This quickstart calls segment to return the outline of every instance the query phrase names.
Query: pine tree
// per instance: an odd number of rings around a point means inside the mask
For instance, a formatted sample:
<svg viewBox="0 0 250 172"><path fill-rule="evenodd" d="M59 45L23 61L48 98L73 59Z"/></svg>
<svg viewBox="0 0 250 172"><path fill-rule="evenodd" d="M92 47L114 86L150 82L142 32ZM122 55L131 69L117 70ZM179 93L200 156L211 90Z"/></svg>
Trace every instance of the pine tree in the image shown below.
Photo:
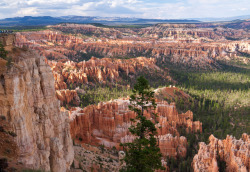
<svg viewBox="0 0 250 172"><path fill-rule="evenodd" d="M0 58L6 59L7 61L7 51L5 51L4 47L0 42Z"/></svg>
<svg viewBox="0 0 250 172"><path fill-rule="evenodd" d="M144 115L145 111L151 112L153 119L156 119L157 114L153 113L156 107L156 105L154 97L154 93L151 89L148 82L143 76L138 78L130 97L130 104L129 109L136 113L136 118L131 120L133 124L129 129L132 135L136 137L132 143L121 144L124 148L125 154L126 154L124 159L126 166L120 171L135 172L152 172L156 169L164 169L161 164L161 160L162 154L161 156L160 150L158 146L157 139L155 138L157 131L155 125L152 121L147 119ZM158 121L154 120L155 124Z"/></svg>

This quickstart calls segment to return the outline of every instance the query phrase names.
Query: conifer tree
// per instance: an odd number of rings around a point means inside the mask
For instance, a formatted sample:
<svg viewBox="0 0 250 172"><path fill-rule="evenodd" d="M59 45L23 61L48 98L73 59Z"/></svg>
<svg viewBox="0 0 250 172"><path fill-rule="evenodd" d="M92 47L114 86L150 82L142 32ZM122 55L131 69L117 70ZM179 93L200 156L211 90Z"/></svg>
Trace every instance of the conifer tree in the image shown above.
<svg viewBox="0 0 250 172"><path fill-rule="evenodd" d="M4 47L0 42L0 58L7 59L7 51L5 51Z"/></svg>
<svg viewBox="0 0 250 172"><path fill-rule="evenodd" d="M148 82L143 76L138 78L130 97L130 104L129 109L136 113L136 119L131 119L132 123L133 123L129 129L130 133L135 136L135 138L132 143L121 144L124 148L125 154L126 154L124 159L126 166L120 171L135 172L152 172L157 169L164 169L161 164L161 156L160 150L158 146L157 140L155 137L157 133L156 126L155 128L156 118L157 114L153 113L156 107L156 105L154 97L154 93L151 89ZM143 115L146 110L152 114L152 118L155 122L154 123Z"/></svg>

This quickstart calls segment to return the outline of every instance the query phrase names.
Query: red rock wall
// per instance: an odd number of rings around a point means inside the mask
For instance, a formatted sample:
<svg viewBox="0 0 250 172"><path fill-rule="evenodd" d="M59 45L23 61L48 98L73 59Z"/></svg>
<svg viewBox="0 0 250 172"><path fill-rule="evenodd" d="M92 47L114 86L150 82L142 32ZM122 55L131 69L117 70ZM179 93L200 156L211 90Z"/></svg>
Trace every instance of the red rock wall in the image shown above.
<svg viewBox="0 0 250 172"><path fill-rule="evenodd" d="M55 91L54 80L52 72L44 57L42 57L33 51L20 49L16 47L13 51L9 51L8 55L14 58L13 64L1 74L0 89L0 115L5 117L7 121L16 135L14 139L18 149L18 151L15 157L19 164L23 164L27 168L44 171L56 171L65 172L69 170L74 158L74 153L72 139L70 133L70 125L67 113L61 112L59 102L55 95ZM6 150L11 149L11 144L10 147ZM17 169L14 171L21 171Z"/></svg>
<svg viewBox="0 0 250 172"><path fill-rule="evenodd" d="M249 40L239 41L230 41L225 39L226 36L241 38L249 37L249 33L242 30L226 29L220 28L216 30L209 28L196 28L193 26L183 26L179 25L180 28L175 28L178 26L168 26L160 25L155 27L151 27L133 31L125 29L117 30L98 28L91 26L79 25L81 26L67 26L57 27L57 29L79 30L79 33L83 33L92 31L96 34L96 31L101 38L97 39L95 37L85 38L64 34L59 31L45 31L33 32L17 33L17 40L16 45L21 46L27 46L40 52L40 54L52 59L66 59L70 58L77 61L79 57L76 54L80 52L85 53L94 53L99 54L105 57L124 56L122 57L133 56L149 56L155 58L163 58L160 60L171 62L175 64L184 64L196 68L213 68L217 66L216 60L228 60L235 58L239 55L238 51L249 53L250 51ZM120 34L124 35L122 37L116 36Z"/></svg>
<svg viewBox="0 0 250 172"><path fill-rule="evenodd" d="M76 91L75 90L71 90L65 89L67 90L57 90L56 93L57 98L60 100L62 106L65 105L69 104L73 104L77 106L80 104L80 99Z"/></svg>
<svg viewBox="0 0 250 172"><path fill-rule="evenodd" d="M157 72L162 74L162 78L167 80L171 80L167 72L162 70L157 66L155 64L155 59L149 58L139 57L132 59L116 59L104 58L102 59L92 58L88 61L84 61L79 63L77 63L70 61L63 62L59 61L60 62L52 61L48 61L48 63L51 67L53 71L55 80L55 87L57 90L66 89L67 85L74 84L78 85L81 84L86 84L90 82L107 83L107 81L112 82L110 83L118 82L123 80L122 75L126 75L128 77L137 73L145 69L146 68L154 74L156 70Z"/></svg>
<svg viewBox="0 0 250 172"><path fill-rule="evenodd" d="M212 134L209 138L210 143L207 146L205 143L201 142L199 146L200 146L199 152L195 156L192 163L194 170L194 172L208 172L212 171L215 172L219 171L217 160L217 158L220 158L221 160L226 162L226 171L231 172L237 171L244 172L248 172L250 169L250 155L249 157L250 149L250 136L246 134L243 134L241 139L239 140L238 140L232 136L227 136L227 138L223 140L216 139Z"/></svg>
<svg viewBox="0 0 250 172"><path fill-rule="evenodd" d="M130 119L135 117L135 113L128 109L129 100L119 99L117 100L101 103L97 105L90 105L83 109L77 108L72 110L70 115L71 121L71 133L73 138L82 140L85 143L94 144L96 145L103 144L108 147L119 147L120 143L131 141L133 140L133 136L130 135L128 129L131 124ZM177 154L182 156L186 156L186 147L187 141L185 137L180 137L177 128L179 126L190 127L191 131L202 131L202 125L199 121L193 122L193 114L190 110L184 114L178 114L178 113L174 104L169 104L166 102L157 102L157 107L156 111L159 117L158 118L159 124L156 126L161 126L158 130L158 135L159 143L162 152L164 156L167 155L176 156ZM151 113L145 111L145 116L151 119ZM174 137L171 135L177 135Z"/></svg>

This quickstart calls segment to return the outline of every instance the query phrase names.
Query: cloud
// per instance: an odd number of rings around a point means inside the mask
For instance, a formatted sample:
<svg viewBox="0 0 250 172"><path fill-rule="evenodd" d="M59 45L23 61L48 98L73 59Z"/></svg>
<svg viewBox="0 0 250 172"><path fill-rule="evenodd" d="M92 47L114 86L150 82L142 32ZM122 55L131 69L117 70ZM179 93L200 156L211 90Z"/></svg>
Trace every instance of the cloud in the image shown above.
<svg viewBox="0 0 250 172"><path fill-rule="evenodd" d="M29 16L36 15L38 14L37 8L33 7L30 7L26 8L21 8L21 9L17 11L16 15L19 16L24 16L31 15Z"/></svg>
<svg viewBox="0 0 250 172"><path fill-rule="evenodd" d="M38 16L49 15L54 16L77 15L100 16L136 17L149 18L173 19L180 18L191 18L214 17L239 16L240 15L249 15L250 7L249 0L153 0L96 0L41 0L1 0L0 5L0 18L12 17L29 15L34 16Z"/></svg>

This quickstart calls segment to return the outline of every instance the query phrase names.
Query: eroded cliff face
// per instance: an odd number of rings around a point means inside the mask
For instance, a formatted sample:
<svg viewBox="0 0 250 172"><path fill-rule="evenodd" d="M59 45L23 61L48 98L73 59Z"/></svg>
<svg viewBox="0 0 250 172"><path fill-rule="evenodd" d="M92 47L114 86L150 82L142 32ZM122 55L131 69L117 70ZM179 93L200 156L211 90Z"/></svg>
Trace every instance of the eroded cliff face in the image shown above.
<svg viewBox="0 0 250 172"><path fill-rule="evenodd" d="M60 111L60 107L59 102L55 95L55 90L53 74L50 67L45 62L45 58L40 56L34 52L15 48L8 54L13 57L14 63L11 67L0 74L0 114L6 117L7 121L12 126L12 130L16 133L15 141L19 150L18 156L18 161L30 168L35 169L41 169L45 171L50 171L59 172L69 169L74 157L73 146L70 131L70 127L68 117L66 113Z"/></svg>
<svg viewBox="0 0 250 172"><path fill-rule="evenodd" d="M63 90L57 90L56 93L57 98L60 100L62 106L68 104L72 103L74 105L78 106L80 103L80 99L77 93L78 92L74 90L70 90L67 89Z"/></svg>
<svg viewBox="0 0 250 172"><path fill-rule="evenodd" d="M187 37L200 38L206 38L216 40L225 39L226 37L239 38L244 38L248 36L249 34L250 33L240 29L240 30L233 29L220 27L212 28L207 28L202 24L158 24L156 25L151 27L143 28L140 33L148 37L152 37L155 35L159 35L159 37L167 37L172 36L175 38Z"/></svg>
<svg viewBox="0 0 250 172"><path fill-rule="evenodd" d="M249 34L248 32L242 29L237 30L235 29L225 28L214 25L214 26L207 24L157 24L153 26L144 28L109 28L97 27L92 25L74 24L61 24L48 27L59 30L63 32L77 34L81 34L92 35L97 37L108 38L114 38L112 39L121 38L129 38L130 35L137 35L149 38L158 38L165 37L174 36L174 38L187 37L193 37L200 38L200 37L212 39L222 39L226 37L241 38L246 38Z"/></svg>
<svg viewBox="0 0 250 172"><path fill-rule="evenodd" d="M229 61L237 58L243 54L240 53L249 53L250 49L249 40L236 41L228 40L225 38L240 39L249 37L249 32L241 30L227 29L219 28L215 29L209 28L198 28L195 26L189 25L185 26L179 25L173 26L163 25L159 25L152 27L134 30L124 29L117 30L105 28L99 28L88 25L61 25L53 27L63 31L75 31L80 35L76 36L63 34L61 31L52 31L48 30L36 32L17 33L17 38L16 45L20 47L25 46L39 51L39 53L50 59L69 59L78 62L91 55L103 57L123 57L121 58L143 56L155 58L161 63L169 63L182 66L185 65L193 68L212 69L220 67L216 60L222 60ZM90 37L80 36L89 33L95 33ZM244 63L250 63L247 58ZM97 32L100 37L94 36ZM121 36L116 36L120 34Z"/></svg>
<svg viewBox="0 0 250 172"><path fill-rule="evenodd" d="M130 119L136 116L134 112L130 111L128 107L129 103L129 99L119 99L107 102L102 102L97 105L92 105L88 106L83 109L79 108L71 109L70 115L71 123L71 133L73 138L82 141L82 142L97 145L103 145L111 148L114 146L118 148L120 143L129 142L133 140L133 136L131 136L128 130L131 124ZM181 126L186 128L187 132L191 131L196 132L202 132L202 124L198 121L193 122L193 113L189 111L183 114L178 114L178 113L174 104L169 104L163 101L157 101L157 106L156 113L158 113L158 118L159 124L157 124L158 132L159 146L163 155L166 156L176 156L178 155L183 157L186 155L186 151L187 139L179 134L177 128ZM146 110L144 115L148 118L152 118L152 112L146 112Z"/></svg>
<svg viewBox="0 0 250 172"><path fill-rule="evenodd" d="M134 79L137 74L141 72L147 72L153 75L157 75L161 76L162 80L168 81L172 80L167 71L163 70L156 65L156 60L151 58L140 57L131 59L115 59L107 58L99 59L94 57L89 60L77 63L72 61L64 61L62 60L58 62L54 61L48 61L48 63L51 67L54 74L55 82L56 80L55 86L56 90L64 90L70 86L71 84L75 86L80 86L88 84L97 84L95 83L110 84L115 83L132 84L130 83L125 83L125 79L129 80L130 79Z"/></svg>
<svg viewBox="0 0 250 172"><path fill-rule="evenodd" d="M192 165L194 169L195 172L217 172L221 169L219 169L218 160L220 161L224 161L226 164L226 171L231 172L237 171L244 172L249 172L250 168L250 136L246 134L243 134L241 139L238 140L232 136L227 136L227 138L223 140L217 139L212 134L209 138L210 143L207 145L203 142L201 142L199 146L200 148L198 154L195 155L193 161Z"/></svg>

